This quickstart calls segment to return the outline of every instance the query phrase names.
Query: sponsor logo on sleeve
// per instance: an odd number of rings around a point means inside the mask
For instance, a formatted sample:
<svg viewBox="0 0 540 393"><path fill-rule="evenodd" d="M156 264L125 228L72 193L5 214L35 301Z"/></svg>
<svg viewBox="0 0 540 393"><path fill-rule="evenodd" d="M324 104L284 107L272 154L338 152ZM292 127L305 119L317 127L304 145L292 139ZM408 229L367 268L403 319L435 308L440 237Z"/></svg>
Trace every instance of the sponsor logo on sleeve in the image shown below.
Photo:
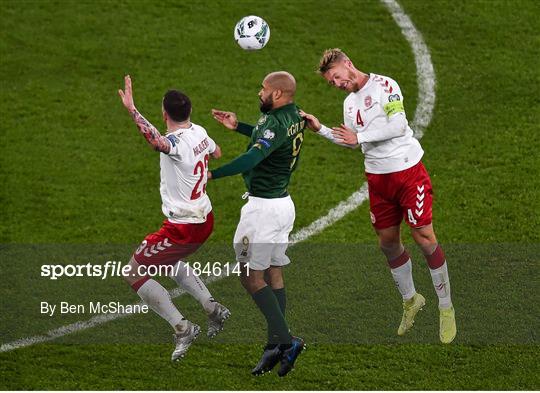
<svg viewBox="0 0 540 393"><path fill-rule="evenodd" d="M271 145L269 141L265 139L260 138L256 141L257 143L258 144L264 146L267 148L270 148Z"/></svg>
<svg viewBox="0 0 540 393"><path fill-rule="evenodd" d="M389 102L398 101L402 100L401 99L399 95L400 94L393 94L388 97Z"/></svg>
<svg viewBox="0 0 540 393"><path fill-rule="evenodd" d="M167 135L166 137L171 143L172 147L175 147L178 142L178 138L174 135Z"/></svg>

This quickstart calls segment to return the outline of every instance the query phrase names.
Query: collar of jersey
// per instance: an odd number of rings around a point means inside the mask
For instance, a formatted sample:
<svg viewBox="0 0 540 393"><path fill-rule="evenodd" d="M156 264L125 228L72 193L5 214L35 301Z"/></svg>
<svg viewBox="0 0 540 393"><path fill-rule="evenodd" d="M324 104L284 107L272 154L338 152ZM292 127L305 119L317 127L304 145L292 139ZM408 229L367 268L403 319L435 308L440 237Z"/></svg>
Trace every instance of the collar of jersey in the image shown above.
<svg viewBox="0 0 540 393"><path fill-rule="evenodd" d="M295 104L293 101L292 103L284 105L278 108L273 109L267 112L266 114L272 114L278 111L291 107L291 106L295 106Z"/></svg>
<svg viewBox="0 0 540 393"><path fill-rule="evenodd" d="M372 79L374 75L373 73L369 73L369 77L368 80L364 86L357 91L353 93L355 94L360 93L366 90L372 82Z"/></svg>
<svg viewBox="0 0 540 393"><path fill-rule="evenodd" d="M186 128L179 128L172 131L170 131L166 132L166 135L174 133L181 131L183 131L188 130L193 128L193 123L191 123L191 126Z"/></svg>

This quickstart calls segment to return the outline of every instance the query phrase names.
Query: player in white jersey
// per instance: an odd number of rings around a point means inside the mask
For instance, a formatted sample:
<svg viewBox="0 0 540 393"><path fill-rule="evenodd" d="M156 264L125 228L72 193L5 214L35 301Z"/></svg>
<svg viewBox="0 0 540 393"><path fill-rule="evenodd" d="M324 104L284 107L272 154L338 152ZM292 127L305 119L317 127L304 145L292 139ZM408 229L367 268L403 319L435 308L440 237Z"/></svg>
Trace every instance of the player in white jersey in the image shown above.
<svg viewBox="0 0 540 393"><path fill-rule="evenodd" d="M172 279L181 287L199 301L208 315L208 336L213 337L223 329L224 322L230 315L229 310L214 299L202 281L196 276L191 268L181 260L196 251L212 233L214 219L210 200L206 193L208 162L210 158L219 158L221 154L220 149L201 126L191 123L191 102L186 95L176 90L169 90L163 98L162 109L163 118L168 129L165 137L138 112L134 104L130 76L125 76L125 90L118 91L124 105L132 117L140 132L160 155L161 176L160 191L162 199L162 210L166 217L161 228L157 232L147 235L130 260L130 273L124 277L145 303L170 324L174 330L174 339L176 347L171 357L173 361L181 359L200 331L200 327L185 319L172 302L168 291L145 273L141 266L160 265L171 267L168 271Z"/></svg>
<svg viewBox="0 0 540 393"><path fill-rule="evenodd" d="M414 289L411 260L400 239L400 225L403 218L410 227L412 236L427 260L435 290L439 298L440 322L439 337L444 344L452 342L456 334L455 315L451 300L449 276L444 252L438 243L432 225L432 188L429 176L421 161L424 152L408 124L403 104L403 96L397 82L385 76L365 73L358 70L347 56L339 48L325 51L319 65L319 72L331 85L349 93L344 102L344 124L331 129L321 124L315 116L303 113L311 129L335 143L352 148L361 147L365 157L365 169L368 182L371 220L379 239L379 244L388 261L394 280L403 299L403 316L397 334L404 335L413 325L415 316L425 303L425 298Z"/></svg>

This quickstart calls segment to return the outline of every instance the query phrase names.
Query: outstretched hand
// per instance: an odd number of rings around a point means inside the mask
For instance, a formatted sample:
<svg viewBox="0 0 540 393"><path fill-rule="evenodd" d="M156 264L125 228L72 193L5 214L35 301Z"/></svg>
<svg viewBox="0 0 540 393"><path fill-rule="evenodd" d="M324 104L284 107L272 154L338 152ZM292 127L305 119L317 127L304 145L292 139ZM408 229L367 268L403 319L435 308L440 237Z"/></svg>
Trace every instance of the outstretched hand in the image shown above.
<svg viewBox="0 0 540 393"><path fill-rule="evenodd" d="M238 122L236 114L232 112L228 112L215 109L212 109L212 114L215 120L219 122L225 126L225 127L230 129L235 131L238 125Z"/></svg>
<svg viewBox="0 0 540 393"><path fill-rule="evenodd" d="M299 113L307 122L307 127L314 131L315 132L319 132L321 128L321 124L317 118L311 114L308 114L301 110L300 109Z"/></svg>
<svg viewBox="0 0 540 393"><path fill-rule="evenodd" d="M332 133L337 142L340 143L352 146L358 145L357 134L351 129L347 127L342 123L340 127L332 127Z"/></svg>
<svg viewBox="0 0 540 393"><path fill-rule="evenodd" d="M129 75L126 75L124 79L125 83L124 91L120 90L119 88L118 92L122 100L123 105L125 106L127 110L131 113L135 111L135 107L133 99L132 86L131 79Z"/></svg>

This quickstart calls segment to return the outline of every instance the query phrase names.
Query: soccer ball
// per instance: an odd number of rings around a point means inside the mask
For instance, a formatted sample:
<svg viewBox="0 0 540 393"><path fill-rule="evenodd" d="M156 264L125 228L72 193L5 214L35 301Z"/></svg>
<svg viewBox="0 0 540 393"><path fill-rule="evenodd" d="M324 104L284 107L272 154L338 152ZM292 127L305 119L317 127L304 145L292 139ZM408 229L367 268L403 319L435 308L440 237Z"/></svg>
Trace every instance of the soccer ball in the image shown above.
<svg viewBox="0 0 540 393"><path fill-rule="evenodd" d="M260 17L251 15L243 18L236 24L234 31L234 36L236 41L241 48L245 50L258 50L263 48L268 43L270 36L270 29L267 23Z"/></svg>

